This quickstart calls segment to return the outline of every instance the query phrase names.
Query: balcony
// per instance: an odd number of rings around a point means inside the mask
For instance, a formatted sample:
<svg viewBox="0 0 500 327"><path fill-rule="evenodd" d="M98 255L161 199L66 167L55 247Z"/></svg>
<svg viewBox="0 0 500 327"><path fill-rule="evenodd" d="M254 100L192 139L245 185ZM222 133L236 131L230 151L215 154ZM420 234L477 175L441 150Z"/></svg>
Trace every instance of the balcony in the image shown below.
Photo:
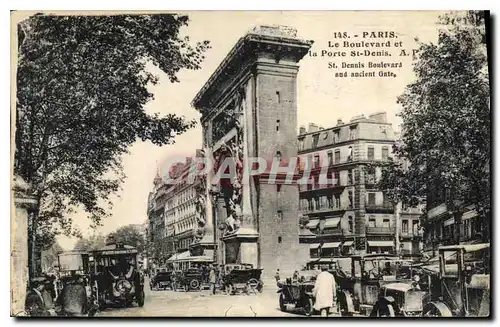
<svg viewBox="0 0 500 327"><path fill-rule="evenodd" d="M400 232L400 236L405 237L423 237L423 232L416 230L417 231L405 230L407 231L402 231Z"/></svg>
<svg viewBox="0 0 500 327"><path fill-rule="evenodd" d="M395 227L366 227L366 234L375 235L394 235L395 233Z"/></svg>
<svg viewBox="0 0 500 327"><path fill-rule="evenodd" d="M317 208L303 208L299 209L301 213L307 214L316 213L336 212L339 211L345 211L350 209L350 207L346 206L342 206L338 207L334 206L321 206Z"/></svg>
<svg viewBox="0 0 500 327"><path fill-rule="evenodd" d="M430 220L443 214L447 212L447 207L445 203L443 203L431 209L427 212L427 218Z"/></svg>
<svg viewBox="0 0 500 327"><path fill-rule="evenodd" d="M374 203L366 203L365 206L365 210L368 212L390 212L394 211L394 206L390 203L387 202L383 203L378 203L380 204Z"/></svg>

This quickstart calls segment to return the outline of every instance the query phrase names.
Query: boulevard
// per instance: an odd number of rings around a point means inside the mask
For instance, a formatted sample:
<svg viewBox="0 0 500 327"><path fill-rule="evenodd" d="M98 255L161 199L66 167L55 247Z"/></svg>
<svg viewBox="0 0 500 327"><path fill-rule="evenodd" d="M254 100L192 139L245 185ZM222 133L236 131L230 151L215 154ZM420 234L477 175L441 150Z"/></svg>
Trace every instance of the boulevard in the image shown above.
<svg viewBox="0 0 500 327"><path fill-rule="evenodd" d="M222 292L211 296L209 289L196 292L190 292L166 290L162 291L151 291L148 286L145 287L146 297L145 302L143 307L139 307L135 304L129 308L109 308L98 313L96 317L214 317L275 317L298 318L308 318L299 312L282 312L279 308L277 289L275 285L270 285L265 287L262 293L255 294L227 295ZM333 313L330 317L338 317L337 313ZM320 317L318 313L312 317ZM150 282L146 279L145 286Z"/></svg>

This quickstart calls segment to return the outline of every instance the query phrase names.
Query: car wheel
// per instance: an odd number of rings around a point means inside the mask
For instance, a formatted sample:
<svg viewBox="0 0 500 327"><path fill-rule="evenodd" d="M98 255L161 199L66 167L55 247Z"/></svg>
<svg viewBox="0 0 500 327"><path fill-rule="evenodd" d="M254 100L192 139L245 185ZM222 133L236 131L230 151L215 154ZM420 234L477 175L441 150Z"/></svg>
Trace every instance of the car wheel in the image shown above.
<svg viewBox="0 0 500 327"><path fill-rule="evenodd" d="M141 292L139 292L137 299L137 303L139 307L143 307L145 299L145 295L144 290L141 290Z"/></svg>
<svg viewBox="0 0 500 327"><path fill-rule="evenodd" d="M309 297L306 301L306 302L303 309L304 309L305 315L309 317L310 315L311 317L314 311L314 306L312 298Z"/></svg>
<svg viewBox="0 0 500 327"><path fill-rule="evenodd" d="M200 286L200 282L196 279L192 279L194 280L191 280L189 284L189 288L193 290L199 290Z"/></svg>
<svg viewBox="0 0 500 327"><path fill-rule="evenodd" d="M280 310L284 312L286 311L285 300L285 296L282 292L281 294L280 292L279 301Z"/></svg>

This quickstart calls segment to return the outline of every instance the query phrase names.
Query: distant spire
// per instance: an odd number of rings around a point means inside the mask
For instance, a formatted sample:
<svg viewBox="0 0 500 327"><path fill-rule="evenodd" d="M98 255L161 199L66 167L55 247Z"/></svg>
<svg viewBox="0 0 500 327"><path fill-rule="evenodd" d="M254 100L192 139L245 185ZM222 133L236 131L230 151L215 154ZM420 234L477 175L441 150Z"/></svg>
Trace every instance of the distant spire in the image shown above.
<svg viewBox="0 0 500 327"><path fill-rule="evenodd" d="M155 185L159 185L161 182L162 181L161 178L159 171L159 168L158 161L156 161L156 175L154 179L154 183Z"/></svg>

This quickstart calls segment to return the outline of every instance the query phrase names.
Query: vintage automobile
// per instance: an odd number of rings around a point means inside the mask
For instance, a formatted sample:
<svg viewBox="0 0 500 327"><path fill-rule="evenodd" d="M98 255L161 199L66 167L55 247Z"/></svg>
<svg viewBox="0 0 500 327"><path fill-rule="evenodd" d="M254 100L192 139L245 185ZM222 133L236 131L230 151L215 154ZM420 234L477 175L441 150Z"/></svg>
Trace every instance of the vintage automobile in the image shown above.
<svg viewBox="0 0 500 327"><path fill-rule="evenodd" d="M439 259L439 267L427 267L427 270L431 272L430 278L431 282L430 288L432 301L426 304L423 309L423 316L432 317L450 317L454 316L465 317L488 317L490 313L490 243L483 243L481 244L459 245L442 246L438 249Z"/></svg>
<svg viewBox="0 0 500 327"><path fill-rule="evenodd" d="M402 260L397 256L382 254L365 254L363 255L353 255L351 258L351 274L346 274L344 270L340 274L338 270L333 272L339 289L337 293L337 298L342 316L349 316L357 313L369 316L374 305L379 299L379 290L384 285L392 283L401 283L412 284L411 273L409 267L408 261Z"/></svg>
<svg viewBox="0 0 500 327"><path fill-rule="evenodd" d="M138 252L136 248L116 242L111 242L101 249L92 252L94 263L94 267L91 278L94 284L93 292L101 308L111 303L123 306L131 306L134 301L141 307L144 305L145 296L144 289L144 277L138 268L137 259Z"/></svg>
<svg viewBox="0 0 500 327"><path fill-rule="evenodd" d="M164 290L168 288L173 289L172 271L164 271L158 270L156 274L151 278L150 283L150 289L154 291L159 290Z"/></svg>
<svg viewBox="0 0 500 327"><path fill-rule="evenodd" d="M231 295L235 294L239 292L243 292L247 294L253 293L262 292L263 284L261 280L262 269L256 269L250 264L246 264L228 264L224 265L223 269L222 286L226 291L227 294Z"/></svg>
<svg viewBox="0 0 500 327"><path fill-rule="evenodd" d="M86 312L82 312L81 315L93 316L96 312L98 308L98 304L95 297L92 294L89 269L90 255L85 251L67 251L58 253L58 264L59 270L57 287L55 287L56 301L59 300L59 296L63 291L72 292L71 288L74 287L74 283L78 281L78 283L82 282L85 288L87 297L86 299L87 303L82 307L86 308ZM64 308L61 308L59 315L64 315Z"/></svg>
<svg viewBox="0 0 500 327"><path fill-rule="evenodd" d="M279 304L281 311L287 311L300 310L307 316L311 316L314 312L314 297L312 294L314 287L316 278L319 273L317 270L306 270L300 272L297 280L293 282L292 278L288 278L284 281L278 281Z"/></svg>
<svg viewBox="0 0 500 327"><path fill-rule="evenodd" d="M414 284L406 283L400 283L399 282L382 285L379 290L379 298L372 308L370 315L370 317L414 317L421 316L424 304L430 301L430 295L425 291L417 289Z"/></svg>
<svg viewBox="0 0 500 327"><path fill-rule="evenodd" d="M185 271L178 271L175 273L175 277L174 290L181 288L186 292L191 291L200 291L202 287L202 283L203 277L201 271L197 269L189 269Z"/></svg>

